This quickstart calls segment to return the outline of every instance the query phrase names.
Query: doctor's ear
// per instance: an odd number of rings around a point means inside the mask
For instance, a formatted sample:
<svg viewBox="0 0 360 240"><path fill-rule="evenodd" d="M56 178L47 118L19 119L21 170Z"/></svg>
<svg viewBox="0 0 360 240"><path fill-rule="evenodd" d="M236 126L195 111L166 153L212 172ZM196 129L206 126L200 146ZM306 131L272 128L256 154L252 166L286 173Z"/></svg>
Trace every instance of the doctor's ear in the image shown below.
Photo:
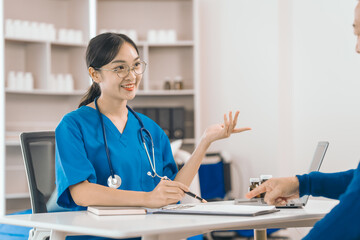
<svg viewBox="0 0 360 240"><path fill-rule="evenodd" d="M89 67L88 69L89 75L92 79L94 82L99 83L100 81L100 75L99 71L95 70L93 67Z"/></svg>

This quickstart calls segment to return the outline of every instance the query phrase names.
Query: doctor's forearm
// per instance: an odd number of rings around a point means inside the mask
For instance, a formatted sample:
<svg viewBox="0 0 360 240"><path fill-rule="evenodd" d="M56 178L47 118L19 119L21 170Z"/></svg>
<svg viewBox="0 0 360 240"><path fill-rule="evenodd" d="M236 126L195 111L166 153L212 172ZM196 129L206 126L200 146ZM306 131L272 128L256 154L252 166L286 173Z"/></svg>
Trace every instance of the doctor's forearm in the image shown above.
<svg viewBox="0 0 360 240"><path fill-rule="evenodd" d="M190 185L199 168L202 161L205 156L206 152L209 147L211 143L205 138L202 138L199 144L191 156L189 160L181 169L178 173L175 178L175 181L178 181L188 186Z"/></svg>
<svg viewBox="0 0 360 240"><path fill-rule="evenodd" d="M130 191L120 190L107 187L97 184L92 183L85 181L74 185L70 186L70 192L72 197L74 201L77 205L86 207L91 205L112 206L145 206L145 192Z"/></svg>

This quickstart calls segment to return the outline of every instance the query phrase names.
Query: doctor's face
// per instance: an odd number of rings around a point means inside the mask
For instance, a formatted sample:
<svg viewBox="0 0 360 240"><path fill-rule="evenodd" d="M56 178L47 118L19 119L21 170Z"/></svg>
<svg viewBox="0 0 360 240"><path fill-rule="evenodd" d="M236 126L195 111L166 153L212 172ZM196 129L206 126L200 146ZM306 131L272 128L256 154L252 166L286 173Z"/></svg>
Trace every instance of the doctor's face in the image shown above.
<svg viewBox="0 0 360 240"><path fill-rule="evenodd" d="M354 33L357 38L356 51L356 52L360 54L360 3L359 1L355 9L355 14L353 26L354 30Z"/></svg>
<svg viewBox="0 0 360 240"><path fill-rule="evenodd" d="M101 89L102 95L120 100L130 100L134 98L142 78L142 74L135 74L140 70L136 70L142 65L142 63L138 54L135 48L129 43L125 42L121 47L118 53L114 59L109 63L101 67L101 79L99 83Z"/></svg>

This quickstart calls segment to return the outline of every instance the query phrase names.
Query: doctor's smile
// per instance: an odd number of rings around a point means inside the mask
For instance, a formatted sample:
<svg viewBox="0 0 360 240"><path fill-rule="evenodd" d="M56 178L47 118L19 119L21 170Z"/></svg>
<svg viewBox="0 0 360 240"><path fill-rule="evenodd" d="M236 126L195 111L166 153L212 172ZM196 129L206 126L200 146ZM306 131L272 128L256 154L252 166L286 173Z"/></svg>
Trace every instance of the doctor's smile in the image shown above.
<svg viewBox="0 0 360 240"><path fill-rule="evenodd" d="M121 87L128 91L133 91L135 88L135 84L128 84L126 85L121 85Z"/></svg>

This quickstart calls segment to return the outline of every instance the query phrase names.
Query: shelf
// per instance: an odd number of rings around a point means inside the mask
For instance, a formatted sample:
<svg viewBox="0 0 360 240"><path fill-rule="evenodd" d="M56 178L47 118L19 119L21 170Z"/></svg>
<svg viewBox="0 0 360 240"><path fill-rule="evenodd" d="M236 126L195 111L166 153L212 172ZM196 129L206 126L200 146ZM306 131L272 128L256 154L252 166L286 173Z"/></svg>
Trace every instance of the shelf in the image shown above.
<svg viewBox="0 0 360 240"><path fill-rule="evenodd" d="M20 142L15 140L5 140L5 145L8 146L20 146Z"/></svg>
<svg viewBox="0 0 360 240"><path fill-rule="evenodd" d="M140 90L137 92L137 96L183 96L194 95L194 92L196 92L192 89L186 89L184 90Z"/></svg>
<svg viewBox="0 0 360 240"><path fill-rule="evenodd" d="M30 198L30 194L28 193L14 193L12 194L6 194L6 199L17 199Z"/></svg>
<svg viewBox="0 0 360 240"><path fill-rule="evenodd" d="M31 39L23 38L7 37L5 37L5 40L8 41L16 42L31 43L46 43L49 41L43 40Z"/></svg>
<svg viewBox="0 0 360 240"><path fill-rule="evenodd" d="M53 45L61 46L74 47L82 47L86 48L87 47L87 43L71 43L67 42L51 41L53 42L49 42Z"/></svg>
<svg viewBox="0 0 360 240"><path fill-rule="evenodd" d="M74 43L64 42L54 41L42 40L26 38L25 38L6 37L5 36L5 40L8 41L18 42L31 43L48 43L54 45L62 46L75 47L87 47L87 43Z"/></svg>
<svg viewBox="0 0 360 240"><path fill-rule="evenodd" d="M5 135L5 145L8 146L20 146L20 140L19 138L20 132L12 131L7 131Z"/></svg>
<svg viewBox="0 0 360 240"><path fill-rule="evenodd" d="M59 96L63 95L67 96L70 95L79 96L84 95L87 90L75 90L71 92L61 92L50 90L39 89L35 89L30 91L20 90L12 90L6 89L6 93L13 94L20 94L39 95L52 95Z"/></svg>
<svg viewBox="0 0 360 240"><path fill-rule="evenodd" d="M192 47L194 46L194 42L191 40L182 40L172 43L150 43L146 41L139 41L135 44L140 47Z"/></svg>

